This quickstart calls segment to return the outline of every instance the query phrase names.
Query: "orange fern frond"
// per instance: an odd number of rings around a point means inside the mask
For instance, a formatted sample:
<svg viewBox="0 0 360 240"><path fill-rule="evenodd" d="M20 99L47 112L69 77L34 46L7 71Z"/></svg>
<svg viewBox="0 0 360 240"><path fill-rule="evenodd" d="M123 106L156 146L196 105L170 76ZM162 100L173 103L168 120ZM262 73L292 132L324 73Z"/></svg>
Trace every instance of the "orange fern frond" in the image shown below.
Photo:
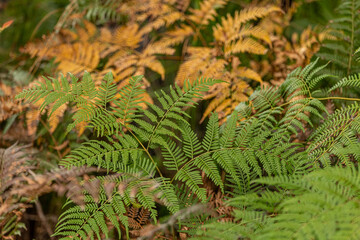
<svg viewBox="0 0 360 240"><path fill-rule="evenodd" d="M65 75L69 72L73 73L74 75L78 75L86 71L91 72L95 70L98 65L100 60L99 45L96 43L92 44L87 42L82 43L66 44L61 45L56 48L52 49L49 54L51 56L55 56L55 62L58 63L57 70L61 72Z"/></svg>
<svg viewBox="0 0 360 240"><path fill-rule="evenodd" d="M50 133L53 133L60 122L63 116L66 109L67 109L67 105L65 104L55 110L52 114L50 110L48 112L49 119L48 117L49 127ZM53 108L54 104L52 104L48 107L51 109ZM51 115L49 114L51 113Z"/></svg>
<svg viewBox="0 0 360 240"><path fill-rule="evenodd" d="M33 109L28 111L27 110L26 114L27 130L29 135L33 136L36 132L38 123L40 118L40 111L35 109Z"/></svg>
<svg viewBox="0 0 360 240"><path fill-rule="evenodd" d="M266 44L271 46L271 41L270 34L259 25L253 26L248 21L256 20L274 12L281 12L281 9L275 6L268 6L264 7L252 7L236 12L233 17L229 14L221 19L220 23L213 27L213 31L214 47L187 47L186 52L187 56L185 61L180 66L176 78L176 83L182 87L183 81L188 79L192 80L197 78L201 75L206 77L219 78L228 82L228 84L216 84L210 92L205 95L205 99L211 100L201 120L202 121L213 111L218 112L221 119L233 111L240 102L246 101L252 90L247 82L254 81L262 83L261 76L253 70L244 66L239 66L240 62L237 55L242 53L259 54L261 55L267 52ZM191 15L188 19L199 25L208 23L216 13L215 10L217 8L208 4L213 3L217 1L205 1L200 4L200 9L196 10L191 10L192 14L197 13L197 17ZM185 38L177 37L165 39L172 43L181 42ZM209 12L201 13L205 8ZM225 4L225 1L220 1L220 5ZM173 34L178 32L169 32Z"/></svg>
<svg viewBox="0 0 360 240"><path fill-rule="evenodd" d="M190 12L193 14L189 16L189 19L197 25L206 25L210 23L208 22L215 19L213 18L217 15L216 10L217 9L223 7L227 2L227 0L205 0L200 3L200 8L198 9L190 9Z"/></svg>
<svg viewBox="0 0 360 240"><path fill-rule="evenodd" d="M261 55L266 53L267 49L260 43L255 40L250 38L245 38L247 39L237 41L226 46L225 47L224 52L225 56L228 56L232 54L241 53L246 53L244 52L250 53L257 54Z"/></svg>

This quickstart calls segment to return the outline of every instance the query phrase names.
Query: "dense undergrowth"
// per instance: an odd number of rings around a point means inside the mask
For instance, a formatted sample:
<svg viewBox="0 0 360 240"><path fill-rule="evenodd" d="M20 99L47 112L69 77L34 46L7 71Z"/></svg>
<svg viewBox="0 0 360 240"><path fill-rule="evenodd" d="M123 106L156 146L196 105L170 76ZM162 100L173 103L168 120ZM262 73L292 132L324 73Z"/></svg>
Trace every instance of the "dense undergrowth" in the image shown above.
<svg viewBox="0 0 360 240"><path fill-rule="evenodd" d="M358 239L360 174L358 164L360 157L360 95L360 44L359 40L360 0L334 1L241 1L237 3L225 0L181 1L170 0L88 1L73 0L63 8L53 31L11 53L11 61L1 66L0 145L0 236L5 239L289 239Z"/></svg>

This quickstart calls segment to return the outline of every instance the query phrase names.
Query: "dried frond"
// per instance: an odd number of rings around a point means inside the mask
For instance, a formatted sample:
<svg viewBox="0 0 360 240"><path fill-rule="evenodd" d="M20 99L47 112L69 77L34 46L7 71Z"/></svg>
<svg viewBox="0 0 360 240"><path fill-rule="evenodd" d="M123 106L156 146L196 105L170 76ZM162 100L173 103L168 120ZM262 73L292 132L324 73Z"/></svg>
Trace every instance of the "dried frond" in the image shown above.
<svg viewBox="0 0 360 240"><path fill-rule="evenodd" d="M180 27L176 27L174 30L168 31L165 34L165 35L160 41L164 44L168 46L171 46L182 43L186 38L188 38L194 34L194 29L191 27L185 24L181 24Z"/></svg>
<svg viewBox="0 0 360 240"><path fill-rule="evenodd" d="M214 36L215 40L223 43L227 43L234 40L243 38L247 36L253 36L259 39L263 40L270 45L269 33L261 27L257 26L254 27L244 26L244 24L251 20L261 18L273 12L281 12L281 9L275 6L269 6L267 7L256 7L245 9L241 11L235 12L234 18L229 14L221 19L221 23L218 23L214 28Z"/></svg>
<svg viewBox="0 0 360 240"><path fill-rule="evenodd" d="M183 13L176 8L174 6L176 2L175 0L150 0L146 1L138 0L134 0L123 3L119 9L119 12L125 15L128 15L130 19L129 22L134 23L141 23L146 22L146 24L141 30L142 34L145 34L160 28L164 26L168 26L172 24L176 21L182 19Z"/></svg>
<svg viewBox="0 0 360 240"><path fill-rule="evenodd" d="M43 194L53 191L57 192L61 196L65 194L80 203L79 198L83 198L83 191L89 188L82 187L77 177L96 170L95 168L74 168L70 170L62 169L55 169L48 172L40 172L34 164L30 164L35 160L33 156L34 151L26 146L18 146L16 144L6 149L0 149L0 237L6 239L12 239L16 235L18 230L24 226L21 221L24 211L28 208L32 207L32 201Z"/></svg>
<svg viewBox="0 0 360 240"><path fill-rule="evenodd" d="M321 42L332 37L329 35L327 30L322 31L318 33L309 27L303 31L299 37L296 33L294 33L291 41L287 40L284 36L273 36L271 37L273 48L271 49L270 56L272 60L270 62L270 66L258 65L254 63L254 68L264 68L268 69L272 74L272 78L273 78L270 82L274 85L280 85L285 79L287 75L292 71L298 67L303 67L307 65L314 54L319 51Z"/></svg>
<svg viewBox="0 0 360 240"><path fill-rule="evenodd" d="M187 53L189 56L185 62L181 65L178 71L175 81L179 86L183 86L184 81L190 79L190 81L194 80L201 75L204 75L204 72L208 70L212 70L213 74L208 77L219 78L219 80L222 76L222 73L225 68L226 61L220 59L216 59L216 49L212 48L202 47L190 47L187 49ZM209 69L210 65L217 65L217 69Z"/></svg>
<svg viewBox="0 0 360 240"><path fill-rule="evenodd" d="M138 230L142 228L145 225L149 223L150 219L150 211L142 207L140 208L132 206L130 206L127 210L127 214L129 221L129 225L130 229Z"/></svg>
<svg viewBox="0 0 360 240"><path fill-rule="evenodd" d="M156 55L161 54L174 54L174 49L164 42L152 42L139 49L140 45L144 38L144 34L137 23L130 24L121 26L113 31L104 27L98 31L94 24L84 20L84 27L76 26L76 31L72 31L65 29L56 36L55 41L48 44L49 39L33 44L28 44L23 51L37 57L49 60L53 58L57 64L56 70L65 75L70 72L77 76L81 76L86 71L91 73L94 79L100 80L110 71L114 74L115 82L117 82L117 87L120 88L128 83L128 78L133 75L143 75L146 68L158 73L163 80L165 76L165 70L161 63L157 60ZM57 126L66 109L65 105L53 112L53 105L47 106L48 114L52 116L49 120L50 127L48 131L53 132ZM33 135L36 131L40 114L37 108L26 113L27 123L29 134ZM79 135L83 133L86 125L84 121L78 123L76 128ZM106 64L99 71L99 64L101 59L106 59ZM147 80L143 77L144 87L150 86ZM152 102L149 95L145 94L145 98Z"/></svg>
<svg viewBox="0 0 360 240"><path fill-rule="evenodd" d="M252 7L236 12L234 16L228 15L222 18L220 23L213 27L213 31L214 47L188 47L186 50L187 57L185 62L181 64L176 77L176 83L181 86L185 80L190 79L190 82L201 75L224 80L227 82L214 85L208 94L205 95L205 99L213 99L207 108L201 120L202 122L212 111L216 111L221 119L225 119L226 116L231 113L240 102L245 101L252 92L251 88L247 82L253 80L262 83L261 76L256 72L250 69L240 65L240 61L236 55L241 53L260 54L264 54L268 51L264 44L271 45L270 34L259 26L253 26L249 24L249 21L261 18L273 12L281 12L281 9L275 6L267 6L265 7ZM188 18L197 24L208 24L215 12L214 7L210 5L210 1L204 1L199 10L193 10L192 12L199 12L204 9L212 7L204 21L199 19L203 16L199 13L199 18L193 17ZM174 34L172 39L168 35L166 39L171 44L183 41L183 38L179 37L175 34L180 30L176 30L167 34ZM221 0L220 5L225 4Z"/></svg>
<svg viewBox="0 0 360 240"><path fill-rule="evenodd" d="M198 9L190 9L190 12L193 14L189 16L189 19L195 23L197 25L205 25L209 24L209 21L214 20L214 16L217 16L216 9L223 7L227 2L227 0L207 0L205 1L200 2L200 8Z"/></svg>
<svg viewBox="0 0 360 240"><path fill-rule="evenodd" d="M15 100L15 95L19 92L21 91L21 87L14 87L8 86L3 83L0 82L0 122L4 121L12 116L21 112L25 109L28 104L27 105L23 104L22 103L21 101L17 100Z"/></svg>

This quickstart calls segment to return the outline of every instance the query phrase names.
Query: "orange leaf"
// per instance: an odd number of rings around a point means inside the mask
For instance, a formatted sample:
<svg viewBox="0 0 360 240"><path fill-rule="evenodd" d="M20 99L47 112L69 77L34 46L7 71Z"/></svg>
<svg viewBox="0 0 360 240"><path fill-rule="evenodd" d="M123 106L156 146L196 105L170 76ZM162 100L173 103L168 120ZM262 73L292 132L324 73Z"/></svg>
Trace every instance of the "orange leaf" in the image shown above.
<svg viewBox="0 0 360 240"><path fill-rule="evenodd" d="M11 27L11 23L12 24L14 20L10 20L10 21L5 22L0 29L1 31L9 27L10 25Z"/></svg>

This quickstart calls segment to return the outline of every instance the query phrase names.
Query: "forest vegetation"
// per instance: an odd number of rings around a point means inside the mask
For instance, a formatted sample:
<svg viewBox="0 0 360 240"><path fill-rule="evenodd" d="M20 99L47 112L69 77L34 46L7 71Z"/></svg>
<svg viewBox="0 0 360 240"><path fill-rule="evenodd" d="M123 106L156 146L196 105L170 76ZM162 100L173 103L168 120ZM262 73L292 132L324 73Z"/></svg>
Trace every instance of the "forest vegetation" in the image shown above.
<svg viewBox="0 0 360 240"><path fill-rule="evenodd" d="M234 239L360 239L360 171L358 162L360 155L360 0L55 0L14 0L0 2L0 239Z"/></svg>

